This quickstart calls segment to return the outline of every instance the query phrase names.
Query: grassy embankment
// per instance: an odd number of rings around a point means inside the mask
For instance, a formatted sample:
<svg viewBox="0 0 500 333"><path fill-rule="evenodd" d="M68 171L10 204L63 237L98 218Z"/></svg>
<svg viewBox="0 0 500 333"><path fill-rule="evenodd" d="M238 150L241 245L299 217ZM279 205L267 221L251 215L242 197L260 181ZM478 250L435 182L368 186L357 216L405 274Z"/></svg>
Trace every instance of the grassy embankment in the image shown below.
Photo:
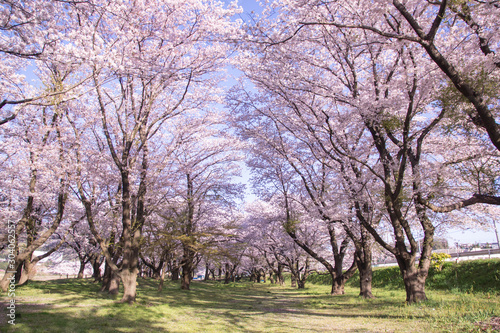
<svg viewBox="0 0 500 333"><path fill-rule="evenodd" d="M408 305L404 303L405 295L397 269L392 268L380 269L374 273L374 299L366 300L359 298L356 280L350 282L345 295L331 297L328 285L308 283L305 290L245 282L226 285L215 282L206 283L194 281L191 291L182 291L176 283L169 282L161 293L156 290L158 282L150 279L139 279L137 303L131 306L119 303L98 291L100 287L89 280L69 279L33 282L16 290L16 327L8 326L4 313L0 319L0 332L267 332L483 332L478 322L489 323L492 317L500 317L500 259L457 265L445 265L442 272L432 272L427 289L429 301L420 304ZM3 293L1 300L3 304L8 300ZM315 277L317 282L324 277Z"/></svg>

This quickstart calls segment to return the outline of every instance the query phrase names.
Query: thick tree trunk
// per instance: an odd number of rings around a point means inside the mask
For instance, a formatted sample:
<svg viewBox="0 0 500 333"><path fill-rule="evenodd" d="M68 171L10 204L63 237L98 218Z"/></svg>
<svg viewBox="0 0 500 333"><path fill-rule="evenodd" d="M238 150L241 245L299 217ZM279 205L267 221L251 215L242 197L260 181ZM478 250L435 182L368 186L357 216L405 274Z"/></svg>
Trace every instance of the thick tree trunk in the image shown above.
<svg viewBox="0 0 500 333"><path fill-rule="evenodd" d="M109 282L111 278L111 270L109 266L106 261L104 271L104 273L103 273L101 282L102 282L101 288L101 292L103 292L109 290Z"/></svg>
<svg viewBox="0 0 500 333"><path fill-rule="evenodd" d="M14 259L15 263L13 264L12 271L17 271L20 265L23 265L24 261L29 260L31 264L32 253L37 249L44 244L47 239L56 231L62 220L65 206L67 198L67 194L65 193L65 189L61 188L61 191L58 196L57 210L57 214L53 219L52 224L49 229L43 232L39 237L35 239L29 235L28 240L27 247L24 252L20 252L16 254ZM9 273L7 269L3 278L0 282L0 287L4 293L6 292L9 286L11 277L12 277L13 273ZM17 238L16 240L16 251L13 250L13 253L17 251Z"/></svg>
<svg viewBox="0 0 500 333"><path fill-rule="evenodd" d="M120 290L120 276L115 272L111 271L111 272L108 283L107 289L106 289L110 295L118 295L118 293Z"/></svg>
<svg viewBox="0 0 500 333"><path fill-rule="evenodd" d="M180 269L177 263L177 260L174 260L172 264L171 273L171 280L174 281L179 281Z"/></svg>
<svg viewBox="0 0 500 333"><path fill-rule="evenodd" d="M331 274L332 278L332 282L331 295L341 295L345 294L345 289L344 291L346 279L342 278L342 276L340 276L340 277L335 274Z"/></svg>
<svg viewBox="0 0 500 333"><path fill-rule="evenodd" d="M362 228L362 238L363 240L361 244L357 243L356 246L355 259L357 267L359 272L360 280L360 296L364 298L373 298L372 289L372 280L373 276L372 267L372 259L371 238L368 234L365 228Z"/></svg>
<svg viewBox="0 0 500 333"><path fill-rule="evenodd" d="M21 285L25 284L28 280L32 279L36 273L35 266L31 261L31 254L26 259L20 262L16 260L14 267L17 269L13 270L6 270L5 274L0 282L0 287L2 291L6 292L12 278L14 276L15 281L16 285Z"/></svg>
<svg viewBox="0 0 500 333"><path fill-rule="evenodd" d="M421 302L427 300L425 289L425 284L427 273L420 270L415 266L411 266L402 271L403 277L406 293L406 301L408 304Z"/></svg>
<svg viewBox="0 0 500 333"><path fill-rule="evenodd" d="M181 289L185 290L189 290L193 272L193 262L195 253L189 248L189 245L185 245L183 251L184 249L182 264Z"/></svg>
<svg viewBox="0 0 500 333"><path fill-rule="evenodd" d="M204 281L208 281L209 279L210 272L209 265L207 262L206 265L205 274Z"/></svg>
<svg viewBox="0 0 500 333"><path fill-rule="evenodd" d="M99 255L93 255L91 259L91 262L93 271L92 278L94 278L94 282L100 282L101 280L101 274L100 267L102 263L102 262L99 257L101 256Z"/></svg>
<svg viewBox="0 0 500 333"><path fill-rule="evenodd" d="M11 282L11 280L15 281L15 272L7 271L6 272L0 282L0 286L3 292L7 292L8 289Z"/></svg>
<svg viewBox="0 0 500 333"><path fill-rule="evenodd" d="M26 284L29 280L32 280L36 274L36 261L34 264L31 260L31 256L30 256L23 262L21 273L18 281L18 285L22 285Z"/></svg>
<svg viewBox="0 0 500 333"><path fill-rule="evenodd" d="M123 296L121 300L122 303L127 303L131 304L135 302L136 295L137 281L138 270L136 268L131 270L127 269L122 271L120 275L121 275L121 279L124 288L124 292Z"/></svg>
<svg viewBox="0 0 500 333"><path fill-rule="evenodd" d="M113 271L110 266L106 263L104 272L102 282L101 292L107 291L109 295L115 296L119 293L120 279L118 273Z"/></svg>
<svg viewBox="0 0 500 333"><path fill-rule="evenodd" d="M254 269L252 269L251 272L250 277L250 281L252 282L256 282L257 280L256 270Z"/></svg>
<svg viewBox="0 0 500 333"><path fill-rule="evenodd" d="M188 267L185 266L187 265L183 265L181 281L181 289L186 290L190 290L191 274L191 272Z"/></svg>
<svg viewBox="0 0 500 333"><path fill-rule="evenodd" d="M82 279L84 276L84 269L85 271L86 261L84 260L80 260L80 266L79 271L77 277L78 279Z"/></svg>
<svg viewBox="0 0 500 333"><path fill-rule="evenodd" d="M275 278L274 277L274 272L272 268L269 272L269 279L271 284L275 284L276 282Z"/></svg>
<svg viewBox="0 0 500 333"><path fill-rule="evenodd" d="M111 270L110 275L106 289L110 295L116 296L119 293L120 279L119 275L115 272Z"/></svg>
<svg viewBox="0 0 500 333"><path fill-rule="evenodd" d="M357 263L358 265L358 269L360 277L360 296L364 298L373 298L372 289L372 267L371 260L370 262L364 263Z"/></svg>
<svg viewBox="0 0 500 333"><path fill-rule="evenodd" d="M345 294L344 285L336 283L334 283L332 284L331 295L341 295Z"/></svg>
<svg viewBox="0 0 500 333"><path fill-rule="evenodd" d="M292 288L296 288L297 286L297 280L294 274L291 274L291 286Z"/></svg>
<svg viewBox="0 0 500 333"><path fill-rule="evenodd" d="M259 283L261 283L261 273L260 269L258 270L256 270L255 273L256 282Z"/></svg>
<svg viewBox="0 0 500 333"><path fill-rule="evenodd" d="M279 283L282 287L285 283L285 280L283 274L283 264L279 263L278 266L278 273L277 278L279 282Z"/></svg>
<svg viewBox="0 0 500 333"><path fill-rule="evenodd" d="M131 246L130 245L130 249L125 248L124 259L122 264L122 268L119 274L123 285L124 292L122 297L121 302L131 304L135 302L136 294L137 281L137 277L139 272L138 265L139 257L138 252L138 248L137 244L135 244ZM133 239L133 243L136 243L137 238L136 234Z"/></svg>

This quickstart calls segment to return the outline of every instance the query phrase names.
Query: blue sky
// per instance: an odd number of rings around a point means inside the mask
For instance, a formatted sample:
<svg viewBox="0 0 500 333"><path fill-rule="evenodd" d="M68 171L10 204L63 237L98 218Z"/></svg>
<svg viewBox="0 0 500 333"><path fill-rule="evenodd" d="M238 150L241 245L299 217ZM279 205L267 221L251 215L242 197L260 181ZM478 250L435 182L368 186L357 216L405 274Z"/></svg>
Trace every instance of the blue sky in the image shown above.
<svg viewBox="0 0 500 333"><path fill-rule="evenodd" d="M489 231L478 230L476 229L462 230L452 229L448 231L445 237L448 239L450 248L455 242L464 243L497 243L496 238L494 230L493 225ZM497 225L498 229L500 226L500 221Z"/></svg>

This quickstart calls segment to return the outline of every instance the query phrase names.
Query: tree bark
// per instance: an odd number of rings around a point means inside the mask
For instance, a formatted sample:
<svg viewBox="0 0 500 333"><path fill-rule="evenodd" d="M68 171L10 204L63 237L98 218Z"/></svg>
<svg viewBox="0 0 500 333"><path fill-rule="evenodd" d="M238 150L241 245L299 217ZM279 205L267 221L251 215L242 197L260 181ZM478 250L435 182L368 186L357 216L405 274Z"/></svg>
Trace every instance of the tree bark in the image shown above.
<svg viewBox="0 0 500 333"><path fill-rule="evenodd" d="M231 264L227 263L225 265L225 279L224 284L229 284L231 278L230 265Z"/></svg>
<svg viewBox="0 0 500 333"><path fill-rule="evenodd" d="M77 277L79 279L83 279L84 275L84 273L85 267L87 262L84 260L80 259L80 266L79 271Z"/></svg>
<svg viewBox="0 0 500 333"><path fill-rule="evenodd" d="M207 262L206 265L204 281L208 281L209 280L209 276L210 272L209 265Z"/></svg>
<svg viewBox="0 0 500 333"><path fill-rule="evenodd" d="M296 288L297 286L297 279L295 275L293 274L291 274L291 286L292 288Z"/></svg>
<svg viewBox="0 0 500 333"><path fill-rule="evenodd" d="M193 265L194 257L195 253L188 247L190 246L184 246L184 251L182 263L181 289L185 290L189 290L193 272Z"/></svg>
<svg viewBox="0 0 500 333"><path fill-rule="evenodd" d="M138 272L137 268L133 269L129 269L123 270L120 275L124 288L124 292L123 296L121 300L122 303L127 303L131 304L135 302L136 295L137 281L137 276Z"/></svg>
<svg viewBox="0 0 500 333"><path fill-rule="evenodd" d="M100 282L101 280L101 274L100 267L102 263L101 257L100 254L95 253L93 254L92 255L90 261L91 262L93 271L92 278L94 278L94 282Z"/></svg>
<svg viewBox="0 0 500 333"><path fill-rule="evenodd" d="M283 274L283 264L279 263L278 264L278 274L277 278L279 282L279 283L282 287L285 283L285 280Z"/></svg>
<svg viewBox="0 0 500 333"><path fill-rule="evenodd" d="M171 271L171 280L174 281L178 281L179 279L180 269L177 263L177 260L173 260Z"/></svg>
<svg viewBox="0 0 500 333"><path fill-rule="evenodd" d="M273 269L270 269L269 272L269 279L271 284L275 284L276 282L275 278L274 277L274 273Z"/></svg>
<svg viewBox="0 0 500 333"><path fill-rule="evenodd" d="M191 272L187 266L188 265L183 265L181 281L181 289L184 290L190 290L191 274Z"/></svg>
<svg viewBox="0 0 500 333"><path fill-rule="evenodd" d="M115 296L119 293L120 279L120 277L116 271L110 269L110 276L107 285L106 289L110 295Z"/></svg>
<svg viewBox="0 0 500 333"><path fill-rule="evenodd" d="M45 243L46 240L51 236L52 236L59 226L62 220L65 206L67 198L67 193L65 193L65 185L62 185L59 195L58 194L57 212L53 219L52 224L48 230L47 230L41 235L32 241L23 252L18 253L15 257L15 263L13 268L9 268L13 271L17 271L19 265L23 265L23 264L28 257L31 258L33 252ZM0 282L0 287L4 293L8 288L13 273L8 273L11 272L7 269L3 278Z"/></svg>
<svg viewBox="0 0 500 333"><path fill-rule="evenodd" d="M372 280L373 276L372 271L372 265L371 261L367 261L369 262L357 262L357 265L360 278L360 296L367 299L369 298L373 298L374 297L372 293Z"/></svg>
<svg viewBox="0 0 500 333"><path fill-rule="evenodd" d="M161 292L163 288L165 277L165 273L167 269L166 264L165 266L162 270L161 274L160 281L158 288L158 292L159 291Z"/></svg>
<svg viewBox="0 0 500 333"><path fill-rule="evenodd" d="M416 265L406 265L406 263L401 263L400 267L403 277L405 287L406 295L406 301L408 304L421 302L427 300L425 289L425 283L427 276L427 271L422 270L418 269Z"/></svg>

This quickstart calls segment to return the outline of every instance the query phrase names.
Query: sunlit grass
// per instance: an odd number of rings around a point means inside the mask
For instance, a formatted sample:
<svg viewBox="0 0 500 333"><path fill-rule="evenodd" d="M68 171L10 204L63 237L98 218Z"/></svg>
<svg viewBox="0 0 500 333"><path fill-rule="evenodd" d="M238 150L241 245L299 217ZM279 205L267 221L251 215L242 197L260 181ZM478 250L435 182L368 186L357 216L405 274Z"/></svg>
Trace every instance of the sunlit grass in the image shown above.
<svg viewBox="0 0 500 333"><path fill-rule="evenodd" d="M157 291L158 281L147 279L139 279L137 302L131 306L123 304L99 291L99 286L88 280L69 280L32 282L15 290L18 304L15 328L7 324L3 315L1 332L7 332L217 332L482 332L476 323L500 316L500 302L498 294L448 292L432 290L428 292L429 301L420 304L406 305L404 290L374 289L375 299L365 300L358 296L358 289L347 286L345 295L331 297L329 286L308 284L306 289L302 290L265 284L241 283L226 285L216 282L193 282L191 291L181 291L178 283L168 282L161 293ZM2 302L8 300L2 296Z"/></svg>

